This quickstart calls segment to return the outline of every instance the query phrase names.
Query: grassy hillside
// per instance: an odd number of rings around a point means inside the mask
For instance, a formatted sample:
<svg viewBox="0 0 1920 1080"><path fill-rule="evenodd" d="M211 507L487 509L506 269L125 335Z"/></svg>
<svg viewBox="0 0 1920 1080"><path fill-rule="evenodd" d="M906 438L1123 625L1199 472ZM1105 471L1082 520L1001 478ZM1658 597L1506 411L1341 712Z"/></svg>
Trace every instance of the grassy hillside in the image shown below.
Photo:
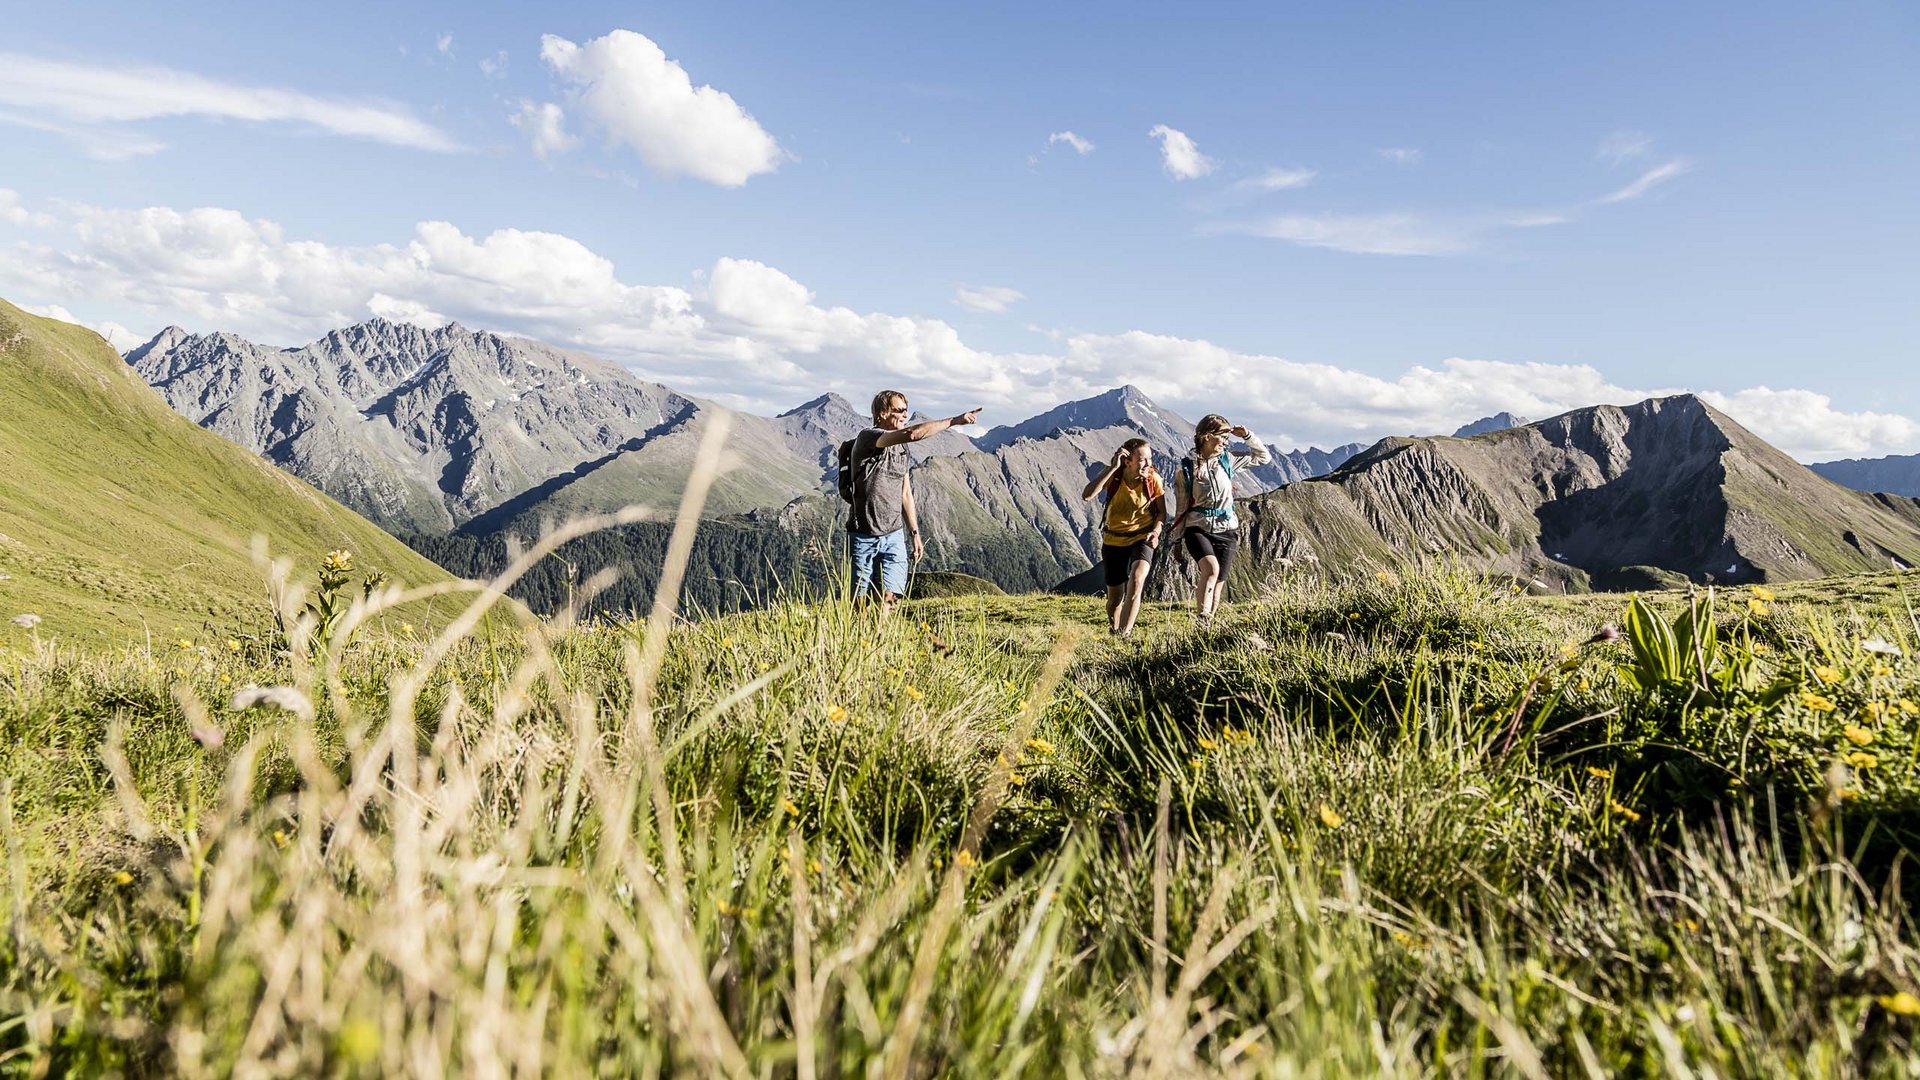
<svg viewBox="0 0 1920 1080"><path fill-rule="evenodd" d="M1920 1069L1920 948L1900 867L1920 835L1920 640L1903 575L1805 586L1658 594L1630 618L1624 596L1533 600L1468 575L1383 575L1294 587L1230 608L1210 633L1156 604L1132 643L1095 636L1100 604L1087 598L975 596L913 602L891 622L838 603L791 605L693 624L546 625L527 637L484 634L441 653L405 635L370 634L347 648L333 685L261 653L215 654L182 672L70 653L0 654L0 817L12 881L0 976L0 1069L47 1075L1273 1076L1907 1076ZM291 711L231 709L230 686L284 684Z"/></svg>
<svg viewBox="0 0 1920 1080"><path fill-rule="evenodd" d="M293 555L310 566L328 549L350 549L359 565L414 584L444 579L445 572L311 487L179 416L133 373L101 338L82 327L29 315L0 300L0 555L0 618L37 613L41 637L96 641L124 640L258 620L266 614L262 582L248 555L252 535L265 533L275 554ZM21 643L27 632L0 621L0 642Z"/></svg>

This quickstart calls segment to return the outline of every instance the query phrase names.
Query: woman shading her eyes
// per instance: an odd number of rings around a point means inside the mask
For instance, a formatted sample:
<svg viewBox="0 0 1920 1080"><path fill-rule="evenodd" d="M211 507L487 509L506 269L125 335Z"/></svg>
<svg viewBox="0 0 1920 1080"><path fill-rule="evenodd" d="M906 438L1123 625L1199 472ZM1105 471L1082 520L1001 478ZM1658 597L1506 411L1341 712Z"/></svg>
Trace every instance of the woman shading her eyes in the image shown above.
<svg viewBox="0 0 1920 1080"><path fill-rule="evenodd" d="M1197 424L1193 454L1183 460L1176 492L1179 505L1174 528L1185 529L1182 540L1196 564L1195 616L1202 626L1207 625L1224 597L1226 580L1239 537L1239 523L1234 504L1234 475L1240 467L1266 465L1272 459L1265 445L1245 427L1231 425L1222 415L1210 414ZM1234 436L1244 441L1247 449L1235 452L1228 448Z"/></svg>

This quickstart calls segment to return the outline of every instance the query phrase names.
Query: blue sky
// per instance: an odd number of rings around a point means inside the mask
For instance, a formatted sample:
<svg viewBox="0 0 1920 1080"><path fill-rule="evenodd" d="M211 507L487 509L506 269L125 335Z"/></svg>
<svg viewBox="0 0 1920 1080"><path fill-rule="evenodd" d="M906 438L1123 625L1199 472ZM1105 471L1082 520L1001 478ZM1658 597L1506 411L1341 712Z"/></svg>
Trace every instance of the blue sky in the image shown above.
<svg viewBox="0 0 1920 1080"><path fill-rule="evenodd" d="M1920 199L1920 9L1900 4L1593 4L898 6L597 5L195 6L191 20L140 4L63 3L14 10L0 61L0 296L134 336L174 323L290 345L376 313L528 334L611 357L682 389L769 410L832 388L858 400L878 384L903 384L929 409L981 404L1006 422L1065 397L1130 380L1181 412L1236 411L1287 445L1443 429L1501 407L1531 415L1659 391L1698 389L1757 431L1805 458L1920 450Z"/></svg>

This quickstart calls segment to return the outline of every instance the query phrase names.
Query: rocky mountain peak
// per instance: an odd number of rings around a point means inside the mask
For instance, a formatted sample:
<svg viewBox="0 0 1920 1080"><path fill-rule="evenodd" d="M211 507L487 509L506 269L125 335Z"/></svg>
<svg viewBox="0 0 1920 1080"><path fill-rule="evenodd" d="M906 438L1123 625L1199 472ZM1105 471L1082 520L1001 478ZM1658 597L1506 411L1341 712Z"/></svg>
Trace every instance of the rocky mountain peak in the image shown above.
<svg viewBox="0 0 1920 1080"><path fill-rule="evenodd" d="M1524 426L1529 423L1528 419L1507 411L1502 411L1461 426L1453 433L1453 437L1464 438Z"/></svg>

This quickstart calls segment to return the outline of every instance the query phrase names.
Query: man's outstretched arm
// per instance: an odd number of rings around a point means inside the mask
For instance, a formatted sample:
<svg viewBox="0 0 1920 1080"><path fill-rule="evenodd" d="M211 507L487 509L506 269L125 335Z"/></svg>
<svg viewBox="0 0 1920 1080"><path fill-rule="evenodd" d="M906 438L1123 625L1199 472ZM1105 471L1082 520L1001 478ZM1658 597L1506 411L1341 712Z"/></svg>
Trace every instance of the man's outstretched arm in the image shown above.
<svg viewBox="0 0 1920 1080"><path fill-rule="evenodd" d="M952 426L968 426L976 423L979 407L949 418L926 421L906 428L883 432L876 440L876 446L882 448L925 439L937 434Z"/></svg>

